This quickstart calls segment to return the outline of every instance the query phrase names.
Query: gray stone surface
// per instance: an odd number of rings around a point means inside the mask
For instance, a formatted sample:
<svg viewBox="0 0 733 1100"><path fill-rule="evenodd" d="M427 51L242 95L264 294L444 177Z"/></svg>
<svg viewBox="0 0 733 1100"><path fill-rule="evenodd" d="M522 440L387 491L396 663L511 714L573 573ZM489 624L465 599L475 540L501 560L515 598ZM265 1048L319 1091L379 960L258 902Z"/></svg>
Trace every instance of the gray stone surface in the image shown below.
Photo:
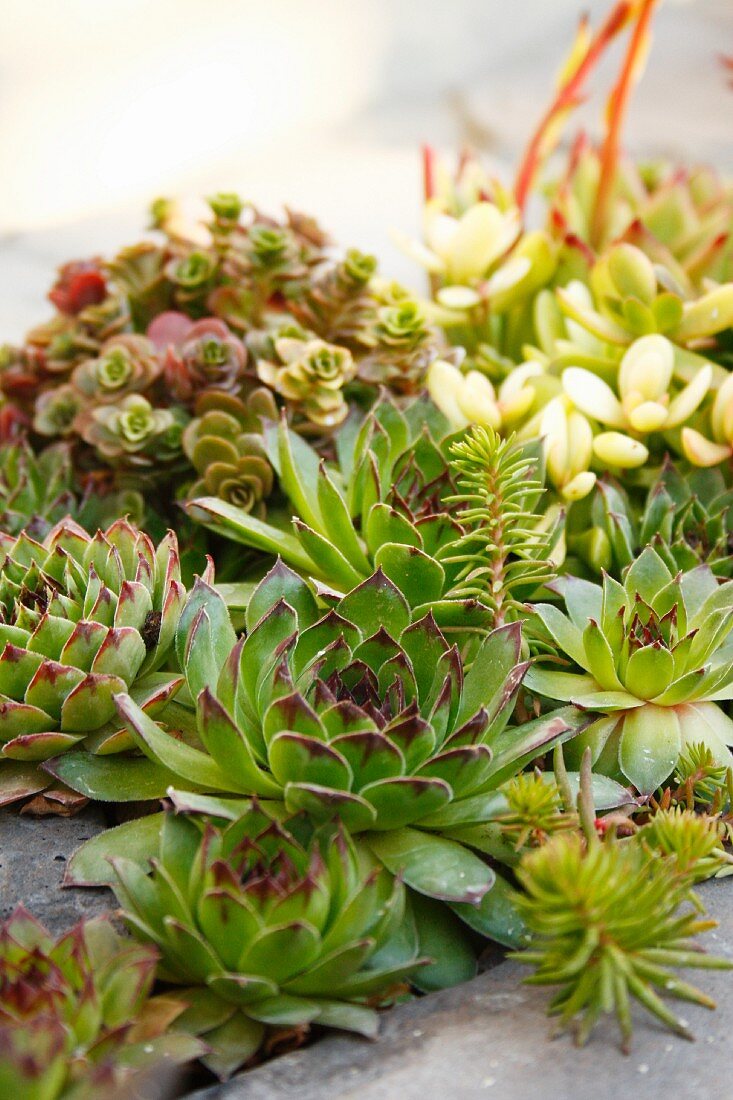
<svg viewBox="0 0 733 1100"><path fill-rule="evenodd" d="M601 1026L584 1049L576 1050L566 1036L550 1043L545 1008L548 994L520 984L526 969L509 961L469 983L392 1010L383 1017L380 1039L375 1043L338 1035L273 1061L227 1084L194 1093L189 1100L428 1100L437 1097L483 1100L610 1100L633 1096L635 1100L658 1100L660 1095L673 1095L676 1100L708 1100L733 1096L733 971L699 972L699 984L719 1002L716 1012L682 1004L680 1014L689 1020L698 1041L692 1045L639 1018L632 1053L626 1058L620 1052L613 1026ZM729 879L705 885L699 890L711 914L721 926L704 938L709 952L733 957L733 881Z"/></svg>
<svg viewBox="0 0 733 1100"><path fill-rule="evenodd" d="M113 894L105 889L62 889L61 884L68 859L83 841L105 829L104 815L98 807L88 807L72 818L23 816L13 809L0 810L0 919L5 919L20 901L54 933L60 934L82 917L97 915L115 905Z"/></svg>

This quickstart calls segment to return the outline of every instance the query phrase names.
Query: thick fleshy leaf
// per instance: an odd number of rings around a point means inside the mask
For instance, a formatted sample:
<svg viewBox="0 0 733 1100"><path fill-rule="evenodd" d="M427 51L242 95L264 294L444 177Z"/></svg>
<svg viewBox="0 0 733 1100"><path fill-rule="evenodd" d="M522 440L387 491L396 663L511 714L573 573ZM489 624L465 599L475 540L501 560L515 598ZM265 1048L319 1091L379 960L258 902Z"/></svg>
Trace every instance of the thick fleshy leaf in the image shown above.
<svg viewBox="0 0 733 1100"><path fill-rule="evenodd" d="M366 570L355 567L340 550L327 538L296 517L293 524L299 540L310 558L315 564L314 574L328 579L329 583L344 591L349 590L360 583Z"/></svg>
<svg viewBox="0 0 733 1100"><path fill-rule="evenodd" d="M403 774L405 770L405 760L403 754L390 738L378 730L367 730L343 735L332 740L330 745L349 763L354 779L354 788L359 791L369 784L379 780L395 777Z"/></svg>
<svg viewBox="0 0 733 1100"><path fill-rule="evenodd" d="M323 821L338 818L354 833L373 827L376 817L376 811L368 801L360 795L315 784L290 783L285 787L284 798L288 810L293 813L303 810L317 820Z"/></svg>
<svg viewBox="0 0 733 1100"><path fill-rule="evenodd" d="M515 728L508 728L492 743L493 757L490 766L491 787L495 787L516 773L527 764L556 744L573 738L585 728L589 720L582 712L572 707L566 707Z"/></svg>
<svg viewBox="0 0 733 1100"><path fill-rule="evenodd" d="M110 885L116 880L109 859L121 856L137 864L142 870L146 870L150 859L158 853L160 838L160 832L164 817L162 812L133 820L109 829L85 842L74 854L69 861L64 878L64 886L93 886Z"/></svg>
<svg viewBox="0 0 733 1100"><path fill-rule="evenodd" d="M501 875L497 875L492 888L481 900L478 906L462 904L451 904L451 908L474 930L506 947L515 948L525 947L529 941L529 934L516 906L517 893Z"/></svg>
<svg viewBox="0 0 733 1100"><path fill-rule="evenodd" d="M379 568L374 574L351 591L338 603L336 609L343 618L359 627L364 637L369 637L377 633L381 627L385 628L392 638L398 639L410 621L410 612L405 598L396 586Z"/></svg>
<svg viewBox="0 0 733 1100"><path fill-rule="evenodd" d="M396 543L387 543L382 545L375 556L375 563L399 589L413 608L427 602L439 599L443 593L445 582L445 573L440 563L417 548Z"/></svg>
<svg viewBox="0 0 733 1100"><path fill-rule="evenodd" d="M460 705L454 723L459 725L470 718L483 707L491 711L496 696L501 692L507 677L518 662L521 643L521 628L519 623L514 623L499 628L487 636L475 658L468 673L465 677ZM500 701L496 711L501 709Z"/></svg>
<svg viewBox="0 0 733 1100"><path fill-rule="evenodd" d="M681 752L681 734L679 722L673 708L658 707L653 704L647 704L630 712L624 717L619 746L619 762L622 772L642 794L650 794L666 780L673 771Z"/></svg>
<svg viewBox="0 0 733 1100"><path fill-rule="evenodd" d="M226 537L282 559L294 568L302 571L308 575L317 574L317 568L294 535L264 522L225 501L215 497L203 497L189 502L183 506L193 520Z"/></svg>
<svg viewBox="0 0 733 1100"><path fill-rule="evenodd" d="M637 649L630 656L624 676L625 686L629 692L642 699L651 699L665 692L673 679L674 671L674 662L672 654L668 649L651 644Z"/></svg>
<svg viewBox="0 0 733 1100"><path fill-rule="evenodd" d="M129 696L123 695L116 697L120 715L140 750L154 762L168 769L176 775L200 788L224 792L241 790L236 778L227 773L207 754L190 746L166 733L135 704Z"/></svg>
<svg viewBox="0 0 733 1100"><path fill-rule="evenodd" d="M284 786L289 783L317 784L338 790L350 791L354 775L343 755L320 739L290 732L284 732L274 737L269 748L269 763L273 774L278 783Z"/></svg>
<svg viewBox="0 0 733 1100"><path fill-rule="evenodd" d="M477 971L476 952L464 928L445 904L414 892L410 898L410 907L416 923L420 952L433 960L430 964L419 969L412 982L424 993L457 985L474 977Z"/></svg>
<svg viewBox="0 0 733 1100"><path fill-rule="evenodd" d="M201 1058L202 1063L214 1074L222 1080L226 1080L258 1051L263 1041L265 1033L264 1025L250 1018L241 1012L236 1012L226 1021L206 1033L205 1040L211 1050Z"/></svg>
<svg viewBox="0 0 733 1100"><path fill-rule="evenodd" d="M494 883L495 874L481 859L458 843L411 828L405 828L381 833L370 833L367 838L368 844L378 858L393 874L401 876L406 884L421 893L437 899L477 905Z"/></svg>
<svg viewBox="0 0 733 1100"><path fill-rule="evenodd" d="M406 776L380 780L362 788L360 793L376 809L377 819L372 828L380 830L391 830L398 829L402 826L419 820L422 816L434 813L451 799L452 793L450 785L440 778L427 778Z"/></svg>
<svg viewBox="0 0 733 1100"><path fill-rule="evenodd" d="M43 766L46 772L75 791L88 798L104 802L118 802L150 800L164 797L169 786L176 781L176 776L170 771L146 758L109 755L98 756L83 750L65 752L61 755L46 761Z"/></svg>
<svg viewBox="0 0 733 1100"><path fill-rule="evenodd" d="M265 614L282 599L297 613L299 627L302 630L313 624L319 616L318 606L312 590L304 580L284 565L280 557L255 589L246 607L246 630L251 631Z"/></svg>
<svg viewBox="0 0 733 1100"><path fill-rule="evenodd" d="M0 760L0 807L11 804L31 796L45 789L50 783L49 777L34 765L30 763L8 760Z"/></svg>

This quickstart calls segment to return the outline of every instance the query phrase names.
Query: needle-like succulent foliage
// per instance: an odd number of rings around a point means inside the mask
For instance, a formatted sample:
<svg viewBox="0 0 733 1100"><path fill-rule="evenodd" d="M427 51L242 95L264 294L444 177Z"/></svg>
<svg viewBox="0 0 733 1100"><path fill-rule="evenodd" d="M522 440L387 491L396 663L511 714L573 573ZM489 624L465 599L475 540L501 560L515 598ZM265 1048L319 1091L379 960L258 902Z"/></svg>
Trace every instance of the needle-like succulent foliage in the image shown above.
<svg viewBox="0 0 733 1100"><path fill-rule="evenodd" d="M669 996L712 1008L715 1004L702 992L675 976L674 968L729 968L731 962L703 954L690 938L714 926L715 922L700 919L698 911L688 904L690 878L681 871L675 858L654 856L639 841L586 844L578 835L563 835L525 856L517 873L525 892L517 903L535 938L532 948L516 957L537 968L527 982L560 987L549 1008L562 1029L573 1028L577 1042L583 1044L603 1014L616 1015L625 1050L629 1049L632 1031L631 1004L634 1000L675 1033L691 1039L688 1025L664 1002Z"/></svg>
<svg viewBox="0 0 733 1100"><path fill-rule="evenodd" d="M600 716L569 748L570 754L591 745L596 770L629 779L641 792L651 793L671 774L682 751L691 743L704 742L719 763L729 765L733 760L727 745L733 743L733 722L715 702L728 699L733 691L733 614L733 582L719 583L707 565L674 576L654 549L648 546L626 571L622 584L605 574L601 586L572 576L556 582L567 606L567 615L551 604L536 604L533 609L559 652L583 672L559 671L544 662L530 670L526 681L535 690L551 698L570 701Z"/></svg>
<svg viewBox="0 0 733 1100"><path fill-rule="evenodd" d="M128 736L118 736L113 695L129 689L142 707L153 709L167 700L180 683L180 676L159 671L170 653L186 589L181 585L176 537L170 532L156 548L150 538L121 519L93 537L71 521L61 522L39 543L23 533L16 539L0 535L3 560L0 572L0 693L2 760L43 760L62 752L86 738L96 751L112 751L131 746Z"/></svg>
<svg viewBox="0 0 733 1100"><path fill-rule="evenodd" d="M168 981L187 987L180 996L192 1004L181 1023L201 1035L212 1050L203 1060L215 1072L226 1077L258 1051L268 1030L321 1024L374 1036L378 1022L374 1008L423 962L413 951L386 950L404 918L405 887L376 864L366 848L351 839L344 829L331 826L315 831L304 817L289 820L270 815L253 804L242 815L220 825L202 818L167 814L161 832L159 849L149 876L130 860L114 859L115 888L129 926L142 941L154 943L161 951L161 975Z"/></svg>
<svg viewBox="0 0 733 1100"><path fill-rule="evenodd" d="M189 1034L167 1030L186 1008L186 1001L167 996L150 997L159 953L152 947L139 945L118 934L108 920L100 918L79 923L57 941L24 909L20 906L0 928L0 1094L22 1100L92 1100L120 1087L134 1088L136 1075L149 1066L187 1062L205 1051L204 1044Z"/></svg>
<svg viewBox="0 0 733 1100"><path fill-rule="evenodd" d="M681 872L697 883L715 875L731 862L731 858L723 849L723 831L717 818L696 813L692 810L677 806L666 810L658 810L636 835L638 840L652 851L676 860Z"/></svg>

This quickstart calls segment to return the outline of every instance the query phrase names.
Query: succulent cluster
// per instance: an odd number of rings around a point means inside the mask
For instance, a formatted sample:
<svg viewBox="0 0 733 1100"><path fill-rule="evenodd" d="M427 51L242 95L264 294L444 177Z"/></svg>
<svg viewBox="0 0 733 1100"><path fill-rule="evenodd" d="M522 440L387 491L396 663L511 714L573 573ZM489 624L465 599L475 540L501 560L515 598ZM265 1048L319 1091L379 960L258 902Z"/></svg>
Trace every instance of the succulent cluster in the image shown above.
<svg viewBox="0 0 733 1100"><path fill-rule="evenodd" d="M185 1000L165 995L151 997L158 956L153 947L135 944L120 935L105 917L81 922L57 941L21 906L0 927L0 1088L3 1094L25 1100L56 1100L61 1097L87 1100L119 1088L134 1089L147 1068L186 1062L205 1052L204 1044L188 1033L167 1030L187 1008Z"/></svg>
<svg viewBox="0 0 733 1100"><path fill-rule="evenodd" d="M127 248L108 263L98 259L64 265L49 296L57 312L51 321L30 331L23 346L4 349L0 366L3 440L28 431L39 446L63 439L73 448L75 480L82 493L92 483L97 491L142 490L150 513L170 513L161 503L161 485L178 495L199 495L201 487L256 513L274 487L273 469L262 467L261 425L284 412L294 428L324 445L355 404L364 403L375 386L384 385L399 393L417 392L443 341L420 304L402 287L379 279L374 258L352 250L338 257L315 221L289 212L282 223L267 217L234 195L216 195L201 212L203 220L186 222L176 204L160 200L153 208L153 239ZM240 428L229 425L230 450L225 454L197 445L201 421L223 397Z"/></svg>
<svg viewBox="0 0 733 1100"><path fill-rule="evenodd" d="M150 1061L196 1059L221 1078L327 1026L375 1036L379 1010L396 1000L471 978L487 941L525 953L539 983L560 986L551 1011L583 1041L602 1013L615 1013L627 1048L633 998L676 1033L688 1036L664 996L711 1004L673 969L722 966L689 940L709 926L691 889L704 878L731 874L733 830L733 295L731 191L710 171L634 165L619 154L620 122L647 42L653 2L622 0L595 32L585 22L510 189L465 155L454 176L426 152L424 243L401 241L430 275L425 298L379 276L373 256L334 250L314 220L289 211L277 221L230 193L213 196L195 221L169 200L154 204L152 237L113 258L65 264L49 295L57 315L0 356L0 802L33 813L70 813L94 799L117 827L92 838L70 861L67 884L113 886L132 938L121 938L105 920L83 924L56 942L21 909L0 929L0 1092L32 1100L89 1097L134 1082ZM567 169L548 183L540 225L527 221L527 202L601 52L627 30L630 39L597 146L584 137L572 144Z"/></svg>
<svg viewBox="0 0 733 1100"><path fill-rule="evenodd" d="M233 822L202 824L184 817L167 816L161 834L159 855L150 880L132 861L115 859L116 892L132 929L143 941L155 943L161 952L161 977L184 988L179 995L191 1004L182 1021L188 1030L202 1034L210 1050L203 1061L218 1073L227 1076L258 1051L268 1028L296 1027L320 1023L375 1037L377 1022L375 1007L423 962L408 945L400 959L384 950L404 919L405 890L341 829L314 830L306 819L281 820L254 804Z"/></svg>

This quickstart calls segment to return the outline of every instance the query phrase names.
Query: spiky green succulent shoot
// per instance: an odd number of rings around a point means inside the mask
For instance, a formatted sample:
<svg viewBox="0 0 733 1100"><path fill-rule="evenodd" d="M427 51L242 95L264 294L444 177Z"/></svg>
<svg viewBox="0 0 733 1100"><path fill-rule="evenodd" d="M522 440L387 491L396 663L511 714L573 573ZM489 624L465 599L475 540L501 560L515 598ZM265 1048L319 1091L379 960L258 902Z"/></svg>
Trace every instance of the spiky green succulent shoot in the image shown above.
<svg viewBox="0 0 733 1100"><path fill-rule="evenodd" d="M530 949L516 957L536 968L528 983L560 987L548 1010L559 1018L559 1029L573 1028L577 1042L583 1044L603 1014L613 1014L618 1022L625 1051L629 1049L632 1031L631 1002L635 1001L676 1034L691 1039L687 1023L675 1015L664 999L673 997L712 1008L715 1004L704 993L675 976L674 968L729 968L731 962L703 954L690 939L716 923L700 919L698 911L687 904L691 879L681 871L675 858L659 858L637 841L586 844L577 834L556 837L540 848L526 855L517 873L524 891L517 904L535 938Z"/></svg>
<svg viewBox="0 0 733 1100"><path fill-rule="evenodd" d="M170 996L150 997L159 953L154 948L137 944L119 934L105 917L81 922L56 941L26 910L19 906L0 928L0 1094L20 1100L56 1100L63 1097L86 1100L113 1093L119 1087L134 1088L136 1074L147 1066L187 1062L205 1051L203 1044L188 1033L167 1031L170 1024L187 1008L186 1002Z"/></svg>
<svg viewBox="0 0 733 1100"><path fill-rule="evenodd" d="M0 572L0 732L2 759L44 760L90 737L96 750L111 751L131 746L129 736L119 736L113 695L129 690L146 709L167 700L180 683L180 676L158 672L171 651L185 590L180 580L177 540L171 531L156 548L150 538L123 519L92 537L72 521L62 521L39 543L23 533L16 539L0 535L3 560Z"/></svg>
<svg viewBox="0 0 733 1100"><path fill-rule="evenodd" d="M161 831L159 851L148 876L131 860L115 859L116 891L131 930L143 941L155 943L161 953L161 977L185 988L181 996L192 1004L182 1023L202 1036L212 1051L203 1059L211 1069L225 1077L258 1051L268 1030L322 1024L375 1036L377 1023L374 1007L421 964L413 950L380 954L403 921L406 888L376 864L366 848L352 840L343 828L330 825L316 831L304 816L271 815L253 803L235 820L216 823L198 816L166 815Z"/></svg>
<svg viewBox="0 0 733 1100"><path fill-rule="evenodd" d="M651 793L670 776L683 750L692 743L704 742L717 762L728 767L733 761L727 745L733 743L733 722L717 704L733 694L733 582L719 583L707 565L674 576L655 549L647 547L625 572L623 584L604 574L602 586L571 576L557 582L557 589L564 597L567 615L551 604L536 604L533 609L559 653L583 671L557 671L557 662L550 664L544 659L528 673L527 682L532 689L550 698L571 702L599 716L569 748L570 755L591 745L596 770L629 780L643 793Z"/></svg>

